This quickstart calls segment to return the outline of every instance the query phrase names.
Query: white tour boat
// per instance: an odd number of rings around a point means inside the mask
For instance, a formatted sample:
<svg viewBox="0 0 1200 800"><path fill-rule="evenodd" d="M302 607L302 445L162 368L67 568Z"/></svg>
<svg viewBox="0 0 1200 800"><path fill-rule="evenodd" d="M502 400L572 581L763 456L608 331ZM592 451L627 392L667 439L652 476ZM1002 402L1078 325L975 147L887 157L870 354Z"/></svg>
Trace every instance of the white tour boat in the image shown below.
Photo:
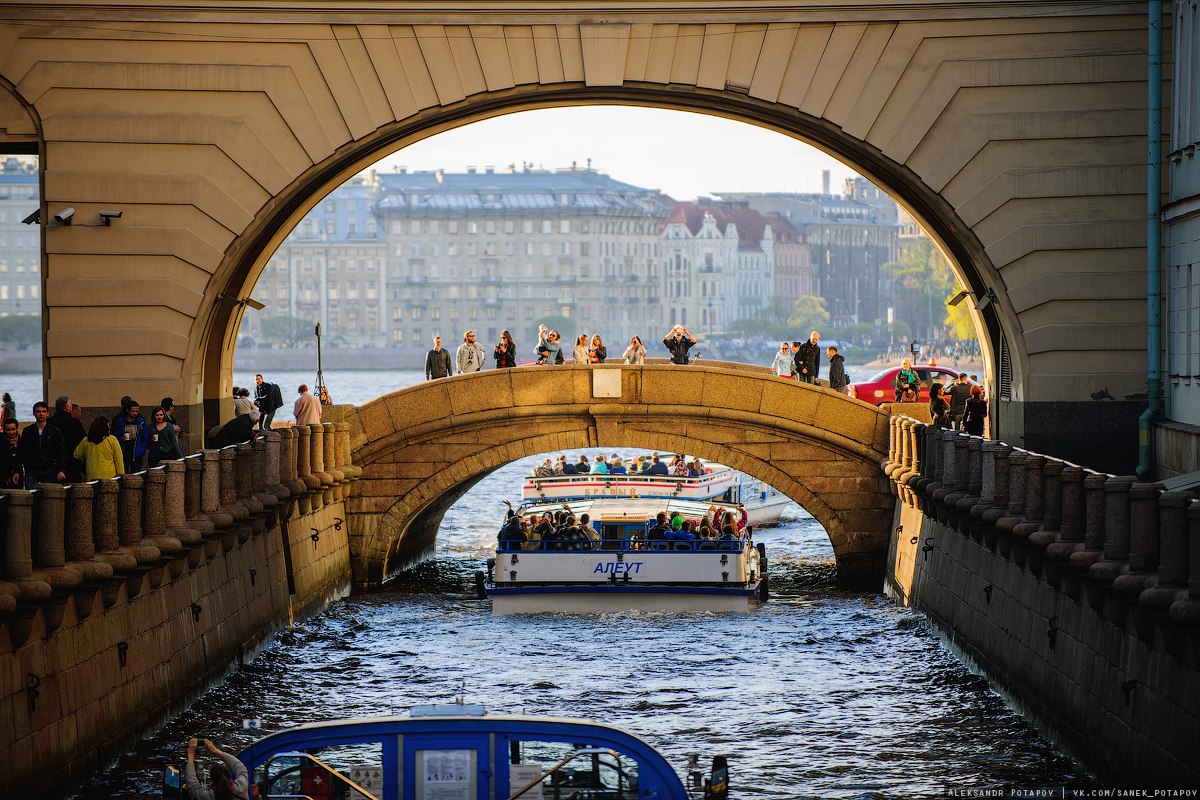
<svg viewBox="0 0 1200 800"><path fill-rule="evenodd" d="M634 610L657 611L747 611L767 598L766 549L752 542L750 529L724 540L694 540L660 539L650 530L659 511L695 522L709 515L712 508L738 513L737 505L685 499L592 496L559 500L525 502L517 512L524 517L565 510L578 520L588 514L591 539L519 541L500 539L489 579L480 575L481 591L492 599L493 614L509 614L553 611L575 613Z"/></svg>
<svg viewBox="0 0 1200 800"><path fill-rule="evenodd" d="M653 498L741 504L748 514L747 525L755 527L777 524L784 508L790 503L789 498L764 482L721 464L712 462L705 464L705 474L693 478L640 473L630 474L584 474L526 478L522 487L522 502L566 501L581 498ZM674 454L661 454L660 459L664 464L670 461Z"/></svg>

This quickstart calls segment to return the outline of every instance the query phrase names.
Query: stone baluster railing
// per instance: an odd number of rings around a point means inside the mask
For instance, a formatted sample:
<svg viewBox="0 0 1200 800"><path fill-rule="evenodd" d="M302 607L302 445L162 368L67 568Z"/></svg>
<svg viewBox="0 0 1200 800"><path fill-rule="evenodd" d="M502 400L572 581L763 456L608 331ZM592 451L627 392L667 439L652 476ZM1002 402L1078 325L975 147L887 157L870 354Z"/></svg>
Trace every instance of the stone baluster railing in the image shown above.
<svg viewBox="0 0 1200 800"><path fill-rule="evenodd" d="M1170 619L1175 622L1195 629L1200 623L1200 499L1190 502L1187 511L1188 520L1187 545L1187 565L1186 592L1172 603L1169 610Z"/></svg>
<svg viewBox="0 0 1200 800"><path fill-rule="evenodd" d="M331 477L330 485L326 487L324 500L327 505L333 503L336 498L334 489L342 484L345 477L336 458L337 447L336 428L333 422L325 422L320 426L324 428L323 441L324 454L323 459L323 470Z"/></svg>
<svg viewBox="0 0 1200 800"><path fill-rule="evenodd" d="M143 516L143 541L158 548L163 557L170 559L169 567L172 579L179 577L185 569L184 557L188 550L178 537L168 534L166 523L166 493L167 475L165 467L161 466L144 471L144 487L142 508Z"/></svg>
<svg viewBox="0 0 1200 800"><path fill-rule="evenodd" d="M94 593L98 591L104 607L110 607L116 600L120 581L114 580L113 565L96 557L96 549L93 536L93 503L95 491L93 485L82 483L66 487L65 553L68 564L81 572L84 579L84 590L77 594L77 606L82 617L91 612Z"/></svg>
<svg viewBox="0 0 1200 800"><path fill-rule="evenodd" d="M265 531L265 520L262 516L265 506L254 494L254 460L255 444L247 442L236 446L235 477L236 496L238 504L247 509L250 515L251 531L256 534Z"/></svg>
<svg viewBox="0 0 1200 800"><path fill-rule="evenodd" d="M49 584L53 592L52 601L45 609L44 619L46 631L55 631L61 626L67 602L71 594L82 587L84 580L82 572L66 564L65 530L66 488L57 484L40 484L34 496L34 505L37 511L33 532L33 551L34 577Z"/></svg>
<svg viewBox="0 0 1200 800"><path fill-rule="evenodd" d="M24 643L31 633L33 616L37 609L52 599L52 587L48 582L35 576L33 567L32 530L33 493L21 490L6 490L4 550L4 580L0 592L14 598L17 602L4 604L14 606L9 622L10 636L15 646Z"/></svg>
<svg viewBox="0 0 1200 800"><path fill-rule="evenodd" d="M1156 483L1137 482L1130 487L1129 496L1130 507L1129 546L1126 569L1114 578L1112 588L1114 592L1126 599L1136 599L1148 587L1158 568L1159 542L1159 496L1163 491L1163 485Z"/></svg>
<svg viewBox="0 0 1200 800"><path fill-rule="evenodd" d="M1189 569L1189 507L1193 502L1189 492L1175 490L1162 492L1158 497L1159 539L1159 554L1157 570L1137 599L1138 603L1158 615L1167 615L1174 602L1187 599L1187 585Z"/></svg>
<svg viewBox="0 0 1200 800"><path fill-rule="evenodd" d="M1007 513L995 521L994 526L997 533L997 552L1006 557L1010 555L1012 547L1012 535L1014 528L1025 521L1026 497L1028 486L1026 475L1026 465L1030 453L1019 448L1013 448L1008 457L1008 501Z"/></svg>
<svg viewBox="0 0 1200 800"><path fill-rule="evenodd" d="M172 460L163 463L164 477L164 501L163 510L165 534L178 540L186 552L187 565L194 568L201 562L203 539L202 533L187 524L187 462Z"/></svg>

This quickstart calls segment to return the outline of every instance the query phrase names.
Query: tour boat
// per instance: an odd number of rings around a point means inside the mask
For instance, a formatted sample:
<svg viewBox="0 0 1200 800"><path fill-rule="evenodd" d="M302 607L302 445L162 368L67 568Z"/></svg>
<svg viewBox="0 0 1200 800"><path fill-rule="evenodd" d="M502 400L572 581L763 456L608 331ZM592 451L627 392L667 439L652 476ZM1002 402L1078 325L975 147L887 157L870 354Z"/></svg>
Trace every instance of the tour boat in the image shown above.
<svg viewBox="0 0 1200 800"><path fill-rule="evenodd" d="M516 512L526 517L566 509L577 519L588 514L595 541L498 541L495 558L489 562L490 574L477 576L479 595L491 597L493 614L552 612L583 613L633 610L679 612L732 612L749 610L767 598L766 549L751 542L750 527L733 541L648 541L647 533L659 511L693 521L705 518L713 507L738 513L736 505L675 498L590 496L559 501L526 501Z"/></svg>
<svg viewBox="0 0 1200 800"><path fill-rule="evenodd" d="M683 781L665 758L642 739L612 726L585 720L487 713L483 706L461 703L415 707L408 716L341 720L300 725L266 736L239 754L264 798L296 797L351 798L358 800L568 800L575 797L597 800L724 800L728 795L727 758L716 755L707 774L699 768L698 757L691 755Z"/></svg>
<svg viewBox="0 0 1200 800"><path fill-rule="evenodd" d="M525 479L522 488L522 501L530 502L602 497L679 499L706 502L716 501L742 505L749 515L748 526L757 527L778 523L783 510L790 502L789 498L766 483L724 465L712 462L705 464L705 473L695 478L641 474L588 474L541 477L532 476ZM673 454L662 454L659 459L665 464L673 458Z"/></svg>

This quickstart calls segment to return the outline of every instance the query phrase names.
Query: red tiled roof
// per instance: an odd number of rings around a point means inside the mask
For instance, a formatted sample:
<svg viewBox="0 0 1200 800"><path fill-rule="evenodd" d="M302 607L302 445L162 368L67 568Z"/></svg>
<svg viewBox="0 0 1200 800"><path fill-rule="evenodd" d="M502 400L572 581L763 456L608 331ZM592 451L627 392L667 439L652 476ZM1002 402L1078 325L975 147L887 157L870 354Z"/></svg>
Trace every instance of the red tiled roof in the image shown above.
<svg viewBox="0 0 1200 800"><path fill-rule="evenodd" d="M712 214L718 231L724 234L728 224L735 224L739 239L738 248L745 251L761 251L761 242L767 225L771 226L773 235L780 231L792 236L797 235L796 229L780 218L769 219L757 211L740 204L690 203L675 203L671 214L665 224L684 223L693 235L699 232L704 222L705 214Z"/></svg>

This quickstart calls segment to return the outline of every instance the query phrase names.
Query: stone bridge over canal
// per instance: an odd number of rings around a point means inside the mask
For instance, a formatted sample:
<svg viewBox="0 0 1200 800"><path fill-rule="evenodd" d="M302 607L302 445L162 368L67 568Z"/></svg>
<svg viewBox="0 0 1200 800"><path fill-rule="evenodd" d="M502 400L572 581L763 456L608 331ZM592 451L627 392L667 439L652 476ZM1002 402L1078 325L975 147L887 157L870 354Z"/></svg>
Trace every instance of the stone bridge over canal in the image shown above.
<svg viewBox="0 0 1200 800"><path fill-rule="evenodd" d="M431 552L439 522L451 505L478 481L502 465L530 455L590 448L636 447L686 453L730 465L772 485L801 505L823 525L835 550L840 583L877 589L881 583L894 501L878 468L888 450L888 413L830 390L778 379L767 371L704 366L623 366L499 369L425 383L388 394L353 411L354 461L364 470L348 506L355 585L370 588Z"/></svg>

